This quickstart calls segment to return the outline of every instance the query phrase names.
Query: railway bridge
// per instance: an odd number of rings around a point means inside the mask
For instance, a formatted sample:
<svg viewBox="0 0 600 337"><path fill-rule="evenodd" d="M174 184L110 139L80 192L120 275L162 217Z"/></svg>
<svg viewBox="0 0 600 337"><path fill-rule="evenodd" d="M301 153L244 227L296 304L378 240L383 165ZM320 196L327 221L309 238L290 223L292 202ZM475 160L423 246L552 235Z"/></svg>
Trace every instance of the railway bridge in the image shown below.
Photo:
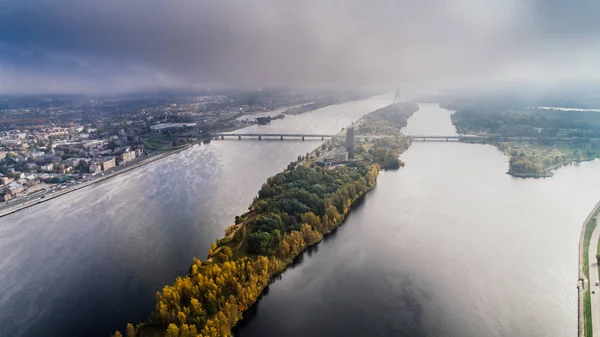
<svg viewBox="0 0 600 337"><path fill-rule="evenodd" d="M325 138L331 138L337 135L333 134L285 133L216 133L211 135L213 139L217 139L236 138L240 140L258 139L258 140L278 138L281 140L288 139L299 139L303 140L308 139L316 139L325 140ZM479 136L439 135L412 135L413 140L418 141L457 141L469 139L475 139L480 138Z"/></svg>

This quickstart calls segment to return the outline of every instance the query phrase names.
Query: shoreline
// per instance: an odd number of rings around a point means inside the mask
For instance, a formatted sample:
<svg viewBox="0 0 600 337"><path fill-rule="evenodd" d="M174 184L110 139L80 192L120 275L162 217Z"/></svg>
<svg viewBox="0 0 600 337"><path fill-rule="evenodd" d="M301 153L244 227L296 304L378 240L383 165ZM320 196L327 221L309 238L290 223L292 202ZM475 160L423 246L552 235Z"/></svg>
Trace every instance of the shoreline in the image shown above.
<svg viewBox="0 0 600 337"><path fill-rule="evenodd" d="M530 173L518 173L510 172L510 170L506 172L506 174L516 178L547 178L551 177L555 174L554 173L549 171L542 174Z"/></svg>
<svg viewBox="0 0 600 337"><path fill-rule="evenodd" d="M267 294L263 291L276 281L277 281L277 277L285 273L291 265L298 263L302 255L306 253L306 251L321 243L327 236L336 231L344 224L350 214L364 199L370 191L374 190L377 185L375 184L374 186L370 187L354 200L350 205L347 213L345 213L339 225L325 233L321 238L308 244L289 260L283 261L285 264L281 270L277 271L271 276L269 281L262 289L258 297L242 314L242 316L231 329L231 333L235 336L236 331L239 327L239 323L243 325L244 321L249 321L252 317L246 317L251 309L257 306L262 298ZM380 170L378 171L377 176L378 178Z"/></svg>
<svg viewBox="0 0 600 337"><path fill-rule="evenodd" d="M71 186L61 190L48 194L43 197L36 197L32 200L23 202L15 206L10 206L4 209L0 209L0 218L27 208L78 190L113 177L163 158L190 148L195 145L202 143L202 139L197 139L197 141L191 144L177 146L168 150L147 156L131 166L126 166L116 171L103 176L98 177L76 186ZM230 129L226 129L222 132L234 132L258 123L253 123L250 125L239 125ZM321 107L309 110L303 111L302 114L330 106L337 104L327 104ZM353 99L342 102L338 104L366 99L364 97L359 99ZM299 115L297 114L292 114L292 116Z"/></svg>
<svg viewBox="0 0 600 337"><path fill-rule="evenodd" d="M586 328L586 304L585 306L586 299L589 295L589 281L586 275L585 270L589 262L589 256L585 257L585 253L589 248L589 241L586 246L586 242L588 229L587 227L591 220L593 220L597 214L600 207L600 202L598 202L583 223L580 235L579 248L579 255L578 259L579 261L578 272L579 278L577 282L578 296L578 337L584 337Z"/></svg>
<svg viewBox="0 0 600 337"><path fill-rule="evenodd" d="M75 186L71 186L44 196L45 197L37 197L33 200L27 201L15 206L0 210L0 218L15 213L19 211L61 196L73 192L114 177L129 171L153 162L167 157L171 155L188 149L197 144L196 142L192 144L188 144L162 152L148 156L142 159L138 162L124 167L123 168L103 176L98 177L91 180Z"/></svg>
<svg viewBox="0 0 600 337"><path fill-rule="evenodd" d="M113 177L144 165L166 157L175 153L180 152L193 146L202 143L202 139L197 139L197 141L191 144L182 145L154 154L150 155L136 163L132 164L109 174L95 178L92 180L76 186L71 186L61 190L48 194L43 197L36 197L32 200L23 202L18 205L6 207L5 209L0 209L0 218L15 213L19 211L55 198L86 187ZM251 125L240 125L229 129L227 129L222 132L232 132L240 130ZM324 106L302 112L305 113L336 104L329 104ZM364 99L365 98L344 101L343 103ZM256 123L250 124L255 126ZM291 116L297 115L296 113Z"/></svg>
<svg viewBox="0 0 600 337"><path fill-rule="evenodd" d="M540 173L530 173L532 172L517 173L511 172L510 163L506 174L518 178L549 178L554 176L554 171L565 166L586 162L593 161L600 158L591 158L578 159L573 159L562 161L556 164L553 164L543 168L544 172ZM474 144L481 144L492 145L510 159L512 157L510 153L510 148L500 148L500 142L495 138L499 135L488 135L484 134L478 139L474 139L460 140L460 142ZM517 141L505 140L505 143L512 145L519 144L522 140ZM467 134L458 134L462 136Z"/></svg>
<svg viewBox="0 0 600 337"><path fill-rule="evenodd" d="M510 171L510 170L505 173L518 178L546 178L555 176L553 171L561 168L565 166L576 165L582 163L594 161L598 158L588 158L590 159L585 159L574 161L565 162L550 166L545 168L545 172L541 174L531 173L515 173Z"/></svg>

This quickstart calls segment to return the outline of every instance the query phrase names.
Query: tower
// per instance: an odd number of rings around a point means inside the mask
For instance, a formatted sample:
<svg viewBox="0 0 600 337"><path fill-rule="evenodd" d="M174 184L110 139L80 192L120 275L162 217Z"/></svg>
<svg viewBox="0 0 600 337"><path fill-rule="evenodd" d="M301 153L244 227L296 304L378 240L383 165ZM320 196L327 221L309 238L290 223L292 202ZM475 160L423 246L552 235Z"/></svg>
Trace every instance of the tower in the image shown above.
<svg viewBox="0 0 600 337"><path fill-rule="evenodd" d="M400 103L401 101L399 86L398 84L394 99L394 103Z"/></svg>
<svg viewBox="0 0 600 337"><path fill-rule="evenodd" d="M354 128L354 126L349 126L346 130L346 147L348 154L348 159L354 159L355 149Z"/></svg>

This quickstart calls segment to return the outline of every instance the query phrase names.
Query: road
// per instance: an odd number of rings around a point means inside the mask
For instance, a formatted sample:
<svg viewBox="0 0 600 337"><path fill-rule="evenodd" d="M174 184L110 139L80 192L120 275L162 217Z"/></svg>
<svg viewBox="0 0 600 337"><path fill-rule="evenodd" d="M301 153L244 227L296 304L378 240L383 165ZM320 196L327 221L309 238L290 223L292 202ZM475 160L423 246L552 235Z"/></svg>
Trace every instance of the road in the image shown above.
<svg viewBox="0 0 600 337"><path fill-rule="evenodd" d="M600 287L596 286L595 282L599 279L597 259L596 259L598 243L600 238L600 225L599 221L600 217L596 218L597 225L592 234L590 242L588 254L589 266L589 277L590 291L595 291L595 295L590 292L591 300L592 324L593 332L593 336L600 336Z"/></svg>

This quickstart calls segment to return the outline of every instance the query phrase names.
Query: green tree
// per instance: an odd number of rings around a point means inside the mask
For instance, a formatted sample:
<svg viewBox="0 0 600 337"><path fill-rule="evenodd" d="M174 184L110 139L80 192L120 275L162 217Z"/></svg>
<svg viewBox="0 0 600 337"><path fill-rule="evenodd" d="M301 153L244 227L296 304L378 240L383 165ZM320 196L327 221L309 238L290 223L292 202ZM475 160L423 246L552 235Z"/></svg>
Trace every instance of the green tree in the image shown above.
<svg viewBox="0 0 600 337"><path fill-rule="evenodd" d="M260 232L252 233L249 238L248 243L248 248L249 252L257 254L266 255L270 254L272 249L274 246L274 242L273 238L270 233L264 232Z"/></svg>

